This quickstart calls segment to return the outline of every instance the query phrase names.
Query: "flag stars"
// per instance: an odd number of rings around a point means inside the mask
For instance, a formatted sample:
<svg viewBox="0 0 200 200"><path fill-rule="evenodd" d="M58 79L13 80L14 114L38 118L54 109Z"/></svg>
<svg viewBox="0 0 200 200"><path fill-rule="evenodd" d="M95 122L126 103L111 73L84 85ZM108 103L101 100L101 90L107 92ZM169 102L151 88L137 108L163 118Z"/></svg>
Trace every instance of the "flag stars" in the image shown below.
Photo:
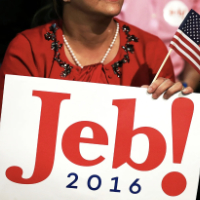
<svg viewBox="0 0 200 200"><path fill-rule="evenodd" d="M199 29L200 25L200 16L194 12L190 12L189 14L179 28L183 33L189 37L195 42L199 44L200 40L200 33Z"/></svg>

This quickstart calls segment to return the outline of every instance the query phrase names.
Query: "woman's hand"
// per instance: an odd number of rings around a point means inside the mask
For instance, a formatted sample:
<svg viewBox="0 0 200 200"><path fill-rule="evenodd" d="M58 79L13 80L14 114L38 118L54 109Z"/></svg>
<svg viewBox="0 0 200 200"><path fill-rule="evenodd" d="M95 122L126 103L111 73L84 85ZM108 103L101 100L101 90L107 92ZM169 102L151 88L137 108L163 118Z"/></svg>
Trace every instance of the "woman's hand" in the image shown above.
<svg viewBox="0 0 200 200"><path fill-rule="evenodd" d="M190 87L183 88L182 84L181 82L177 82L175 83L170 80L165 78L160 77L155 81L150 85L151 86L145 85L141 86L144 88L147 88L147 92L152 95L153 98L156 99L162 94L164 93L163 97L165 98L163 99L168 99L170 97L174 94L180 91L182 91L183 94L189 94L193 92L193 89Z"/></svg>

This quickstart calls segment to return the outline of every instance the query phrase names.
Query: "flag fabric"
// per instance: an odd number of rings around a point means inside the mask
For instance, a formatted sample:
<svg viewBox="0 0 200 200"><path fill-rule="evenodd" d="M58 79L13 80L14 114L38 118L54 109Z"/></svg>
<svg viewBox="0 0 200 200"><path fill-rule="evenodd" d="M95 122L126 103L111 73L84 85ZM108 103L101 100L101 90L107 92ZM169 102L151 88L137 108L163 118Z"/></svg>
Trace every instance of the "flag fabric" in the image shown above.
<svg viewBox="0 0 200 200"><path fill-rule="evenodd" d="M170 43L170 47L174 50L182 57L188 62L200 73L200 45L199 47L200 41L200 15L193 10L191 9L184 19L183 21L176 32L171 42Z"/></svg>

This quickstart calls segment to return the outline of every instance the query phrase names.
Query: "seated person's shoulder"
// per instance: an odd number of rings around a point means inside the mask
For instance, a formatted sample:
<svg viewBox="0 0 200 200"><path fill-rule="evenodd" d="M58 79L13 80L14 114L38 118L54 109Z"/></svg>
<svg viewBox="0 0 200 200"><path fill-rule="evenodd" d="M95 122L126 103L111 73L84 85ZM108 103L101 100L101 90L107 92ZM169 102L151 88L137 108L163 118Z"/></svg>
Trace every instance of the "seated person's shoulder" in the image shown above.
<svg viewBox="0 0 200 200"><path fill-rule="evenodd" d="M52 33L50 30L50 26L54 23L55 23L59 24L55 21L53 21L46 24L33 28L25 30L17 34L16 36L11 42L8 48L11 47L18 45L22 46L24 45L37 46L37 47L41 46L45 43L49 41L45 39L45 35L47 32L51 32ZM59 28L59 25L58 26Z"/></svg>
<svg viewBox="0 0 200 200"><path fill-rule="evenodd" d="M44 35L48 32L49 32L53 33L50 30L51 25L55 23L58 24L58 22L57 21L54 21L50 22L46 24L38 26L34 28L28 29L20 33L22 35L28 39L28 40L32 41L37 40L41 42L42 40L46 40L45 39ZM56 26L59 27L59 25Z"/></svg>
<svg viewBox="0 0 200 200"><path fill-rule="evenodd" d="M45 39L45 34L48 32L53 33L50 30L51 25L55 23L58 24L60 24L56 21L53 21L46 24L33 28L25 30L17 34L15 38L12 40L8 46L6 53L11 55L11 54L15 55L16 54L21 54L19 53L26 55L24 54L30 55L35 54L39 55L44 54L52 54L53 52L51 49L51 45L53 41ZM56 37L58 34L59 36L60 37L63 35L61 33L59 34L56 33ZM61 31L61 29L59 29L60 33ZM56 26L59 28L59 25ZM59 39L56 40L60 40L60 39L59 37Z"/></svg>

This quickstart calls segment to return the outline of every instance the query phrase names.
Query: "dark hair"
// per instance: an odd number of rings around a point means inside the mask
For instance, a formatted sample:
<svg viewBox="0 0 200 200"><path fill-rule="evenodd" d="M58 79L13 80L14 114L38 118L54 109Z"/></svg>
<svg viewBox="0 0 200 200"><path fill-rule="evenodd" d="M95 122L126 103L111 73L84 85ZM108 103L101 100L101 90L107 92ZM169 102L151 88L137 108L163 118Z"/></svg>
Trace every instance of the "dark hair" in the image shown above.
<svg viewBox="0 0 200 200"><path fill-rule="evenodd" d="M61 0L45 0L44 4L35 14L32 20L31 27L35 27L49 22L56 19L62 19L63 9L63 1Z"/></svg>
<svg viewBox="0 0 200 200"><path fill-rule="evenodd" d="M63 12L63 1L61 0L53 0L54 9L56 13L59 18L62 18Z"/></svg>

